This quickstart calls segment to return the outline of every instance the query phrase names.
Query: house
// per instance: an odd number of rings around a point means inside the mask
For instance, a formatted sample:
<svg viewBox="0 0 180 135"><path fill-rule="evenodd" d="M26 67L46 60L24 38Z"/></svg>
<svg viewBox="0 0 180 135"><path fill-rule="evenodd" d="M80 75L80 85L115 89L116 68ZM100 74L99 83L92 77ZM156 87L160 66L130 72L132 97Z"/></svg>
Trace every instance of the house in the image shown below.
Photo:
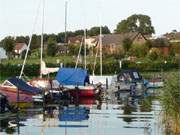
<svg viewBox="0 0 180 135"><path fill-rule="evenodd" d="M95 47L97 44L97 37L95 36L91 37L87 37L85 41L88 48Z"/></svg>
<svg viewBox="0 0 180 135"><path fill-rule="evenodd" d="M21 58L22 57L22 53L26 50L28 49L26 48L28 48L26 43L16 43L14 48L14 52L15 58Z"/></svg>
<svg viewBox="0 0 180 135"><path fill-rule="evenodd" d="M68 45L65 43L57 43L57 54L67 54L68 52Z"/></svg>
<svg viewBox="0 0 180 135"><path fill-rule="evenodd" d="M82 41L82 37L81 36L78 36L74 37L69 37L68 40L68 44L80 44Z"/></svg>
<svg viewBox="0 0 180 135"><path fill-rule="evenodd" d="M171 47L170 44L169 40L166 38L158 38L154 40L152 40L151 48L150 52L153 48L159 49L157 50L161 51L164 56L168 56L170 52Z"/></svg>
<svg viewBox="0 0 180 135"><path fill-rule="evenodd" d="M132 41L134 42L132 43L142 44L146 42L147 41L147 37L146 37L140 33L136 32L128 32L130 33L116 34L106 34L102 35L102 43L103 51L109 53L107 54L112 54L116 51L118 46L121 47L123 46L123 43L124 39L128 38ZM99 44L99 38L96 38L98 43L96 44Z"/></svg>
<svg viewBox="0 0 180 135"><path fill-rule="evenodd" d="M0 60L3 59L7 58L6 53L6 51L2 48L0 46Z"/></svg>

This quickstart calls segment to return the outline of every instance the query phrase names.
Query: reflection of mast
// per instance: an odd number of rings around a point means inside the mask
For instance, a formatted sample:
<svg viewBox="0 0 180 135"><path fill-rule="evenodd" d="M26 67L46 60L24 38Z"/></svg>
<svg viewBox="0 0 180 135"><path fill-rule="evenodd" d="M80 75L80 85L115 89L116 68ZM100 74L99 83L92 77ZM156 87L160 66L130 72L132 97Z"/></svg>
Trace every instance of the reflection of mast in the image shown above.
<svg viewBox="0 0 180 135"><path fill-rule="evenodd" d="M67 43L67 9L68 3L69 2L65 1L65 35L64 42Z"/></svg>
<svg viewBox="0 0 180 135"><path fill-rule="evenodd" d="M41 48L40 61L40 78L42 78L42 65L43 51L43 40L44 26L44 16L45 4L45 0L43 0L42 14L42 27L41 40Z"/></svg>

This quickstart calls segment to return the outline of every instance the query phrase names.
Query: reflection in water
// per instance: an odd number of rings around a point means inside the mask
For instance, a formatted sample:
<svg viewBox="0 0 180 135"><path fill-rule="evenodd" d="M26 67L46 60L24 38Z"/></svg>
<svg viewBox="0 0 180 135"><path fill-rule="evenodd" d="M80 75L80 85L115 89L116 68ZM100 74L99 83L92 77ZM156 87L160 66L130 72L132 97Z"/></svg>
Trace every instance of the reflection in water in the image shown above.
<svg viewBox="0 0 180 135"><path fill-rule="evenodd" d="M29 134L37 135L41 134L45 134L56 135L57 133L63 135L120 135L118 134L137 135L149 134L154 135L162 135L162 133L157 130L157 121L155 113L159 110L160 106L159 106L154 98L150 97L144 99L134 98L129 98L127 93L124 95L120 95L123 97L116 100L114 98L115 104L109 100L102 101L91 98L85 99L79 99L78 103L75 103L67 105L53 105L46 107L44 111L36 111L32 109L30 113L28 110L26 114L20 117L20 123L24 124L25 126L20 125L20 135ZM12 129L8 129L8 122L14 119L7 119L1 121L1 132L4 132L5 134L17 132L17 127Z"/></svg>
<svg viewBox="0 0 180 135"><path fill-rule="evenodd" d="M0 120L0 132L4 132L8 134L12 134L16 132L16 129L14 127L10 127L9 122L13 120L12 117L10 120L9 118L7 119Z"/></svg>

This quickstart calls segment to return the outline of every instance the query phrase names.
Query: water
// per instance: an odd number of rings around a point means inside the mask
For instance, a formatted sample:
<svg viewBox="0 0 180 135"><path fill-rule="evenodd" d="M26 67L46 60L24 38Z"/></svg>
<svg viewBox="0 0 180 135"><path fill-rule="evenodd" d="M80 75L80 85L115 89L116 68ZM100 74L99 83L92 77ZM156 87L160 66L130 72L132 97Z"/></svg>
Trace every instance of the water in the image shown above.
<svg viewBox="0 0 180 135"><path fill-rule="evenodd" d="M108 100L100 101L92 99L80 99L79 104L80 108L70 104L70 108L76 110L74 114L72 110L65 110L69 108L61 106L57 106L56 109L51 109L43 113L41 109L30 109L26 111L26 114L21 114L19 118L20 120L20 127L8 128L9 124L7 123L10 121L17 121L17 117L13 116L6 119L0 121L1 127L0 134L5 135L12 133L12 134L17 135L19 131L19 135L82 135L141 135L162 135L160 121L161 117L160 112L160 105L158 101L154 97L150 97L143 99L137 99L129 100L126 98L126 94L122 94L118 101L115 97ZM67 112L71 112L69 113L67 118ZM85 111L82 110L84 107ZM77 119L82 119L81 121ZM90 109L90 111L86 110Z"/></svg>

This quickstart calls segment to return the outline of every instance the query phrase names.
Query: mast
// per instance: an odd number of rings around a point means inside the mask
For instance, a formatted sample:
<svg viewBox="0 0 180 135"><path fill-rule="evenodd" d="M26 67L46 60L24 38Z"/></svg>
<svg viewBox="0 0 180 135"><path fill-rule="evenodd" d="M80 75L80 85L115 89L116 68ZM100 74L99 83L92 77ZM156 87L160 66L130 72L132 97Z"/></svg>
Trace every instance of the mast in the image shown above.
<svg viewBox="0 0 180 135"><path fill-rule="evenodd" d="M67 43L67 13L68 1L65 1L65 35L64 42Z"/></svg>
<svg viewBox="0 0 180 135"><path fill-rule="evenodd" d="M85 70L87 65L86 56L86 40L87 36L86 32L86 28L85 27L84 34L84 62Z"/></svg>
<svg viewBox="0 0 180 135"><path fill-rule="evenodd" d="M100 52L100 74L102 77L102 26L100 24L100 34L99 38Z"/></svg>
<svg viewBox="0 0 180 135"><path fill-rule="evenodd" d="M44 45L43 40L44 26L44 18L45 4L45 0L43 0L42 14L42 25L41 38L41 45L40 58L40 78L42 78L42 63L43 59L42 61L43 57L43 43Z"/></svg>
<svg viewBox="0 0 180 135"><path fill-rule="evenodd" d="M101 10L102 8L101 7L102 3L101 0L100 1L100 9L99 7L100 11L99 16L99 21L100 25L99 23L100 27L99 25L100 29L99 41L100 55L100 76L102 76L102 23L101 19L102 15Z"/></svg>

